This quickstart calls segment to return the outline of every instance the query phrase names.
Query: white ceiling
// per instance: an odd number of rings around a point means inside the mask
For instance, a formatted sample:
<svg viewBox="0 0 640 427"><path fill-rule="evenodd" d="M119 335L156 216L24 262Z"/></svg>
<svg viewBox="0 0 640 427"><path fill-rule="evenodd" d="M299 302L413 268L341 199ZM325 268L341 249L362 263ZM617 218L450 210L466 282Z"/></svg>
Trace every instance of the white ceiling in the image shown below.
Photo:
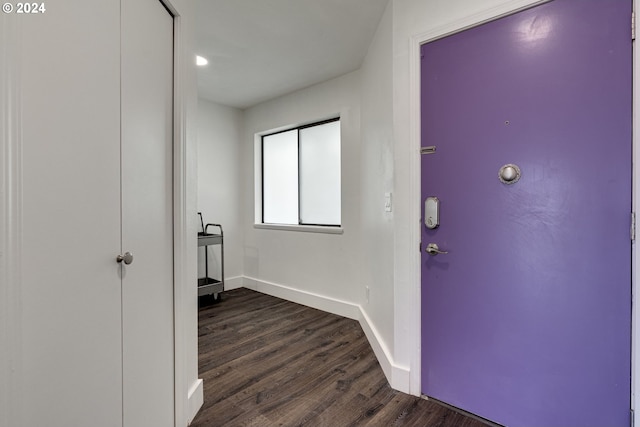
<svg viewBox="0 0 640 427"><path fill-rule="evenodd" d="M206 67L198 67L198 84L199 96L220 104L241 108L246 108L259 103L358 69L361 65L385 8L388 0L197 0L197 54L205 57L210 61Z"/></svg>

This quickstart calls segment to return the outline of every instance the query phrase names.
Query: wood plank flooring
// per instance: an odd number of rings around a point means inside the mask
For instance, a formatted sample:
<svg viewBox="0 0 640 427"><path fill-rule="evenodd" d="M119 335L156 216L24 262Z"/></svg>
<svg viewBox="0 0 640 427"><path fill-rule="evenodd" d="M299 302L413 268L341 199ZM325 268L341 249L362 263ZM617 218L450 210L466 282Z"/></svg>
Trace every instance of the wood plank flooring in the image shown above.
<svg viewBox="0 0 640 427"><path fill-rule="evenodd" d="M244 426L377 426L484 427L483 423L455 412L436 403L401 393L391 389L358 322L245 289L224 292L220 302L199 308L199 376L204 379L204 406L191 425L195 427Z"/></svg>

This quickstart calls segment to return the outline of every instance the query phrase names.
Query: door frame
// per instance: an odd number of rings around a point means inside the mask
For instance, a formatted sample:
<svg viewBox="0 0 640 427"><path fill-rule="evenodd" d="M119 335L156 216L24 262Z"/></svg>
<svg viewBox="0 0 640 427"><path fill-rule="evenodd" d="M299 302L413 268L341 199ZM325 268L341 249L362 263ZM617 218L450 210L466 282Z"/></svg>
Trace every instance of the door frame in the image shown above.
<svg viewBox="0 0 640 427"><path fill-rule="evenodd" d="M22 138L20 130L21 119L20 112L21 81L20 70L20 50L17 43L10 43L9 40L20 40L15 36L21 33L21 20L9 19L9 14L1 14L0 19L0 112L0 163L2 167L2 175L0 179L0 192L2 196L0 203L0 237L0 260L0 344L0 376L3 380L0 386L0 426L9 426L17 417L20 412L21 385L19 379L22 375L22 368L20 307L21 295L21 264L20 250L22 215L21 205L22 183Z"/></svg>
<svg viewBox="0 0 640 427"><path fill-rule="evenodd" d="M412 35L409 44L409 125L410 147L409 173L410 183L409 193L411 224L417 224L409 229L412 248L418 248L421 240L421 192L420 183L421 173L420 152L421 142L420 95L421 45L545 3L552 0L510 0L497 7L451 22L423 33ZM421 319L422 315L421 296L421 253L412 249L412 255L409 261L411 267L410 278L413 285L410 312L409 335L415 344L411 347L409 384L410 392L415 395L421 395ZM640 408L640 392L637 396L634 390L640 390L640 375L637 369L640 365L640 320L636 308L637 281L636 274L640 269L640 252L633 241L632 247L631 298L632 307L631 330L631 384L630 409ZM640 176L635 165L640 165L640 150L635 149L638 139L638 128L640 120L637 114L640 109L640 81L636 71L640 69L640 52L635 41L633 47L633 121L632 125L633 131L632 208L634 212L638 211L637 203L640 198ZM640 0L632 0L634 11L640 10ZM403 309L396 304L395 309L396 314Z"/></svg>
<svg viewBox="0 0 640 427"><path fill-rule="evenodd" d="M196 143L193 122L197 108L195 81L195 59L191 57L191 48L194 44L192 33L188 29L193 23L194 14L185 16L188 10L183 0L159 0L173 17L174 26L173 31L173 238L174 338L174 423L176 427L189 425L204 402L202 379L197 379L197 291L195 284L197 274L195 261L197 245L197 224L195 212L196 160L195 153ZM190 385L190 376L194 373L196 378Z"/></svg>

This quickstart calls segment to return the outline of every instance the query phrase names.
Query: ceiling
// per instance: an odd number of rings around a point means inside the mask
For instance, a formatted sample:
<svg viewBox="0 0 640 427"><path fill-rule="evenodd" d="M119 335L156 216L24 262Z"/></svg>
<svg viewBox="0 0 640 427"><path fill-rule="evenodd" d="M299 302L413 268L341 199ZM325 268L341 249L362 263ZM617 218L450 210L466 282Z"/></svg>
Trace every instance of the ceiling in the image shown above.
<svg viewBox="0 0 640 427"><path fill-rule="evenodd" d="M207 66L198 67L198 84L199 96L217 103L243 109L262 102L358 69L361 65L385 8L388 0L196 0L197 22L197 54L210 60Z"/></svg>

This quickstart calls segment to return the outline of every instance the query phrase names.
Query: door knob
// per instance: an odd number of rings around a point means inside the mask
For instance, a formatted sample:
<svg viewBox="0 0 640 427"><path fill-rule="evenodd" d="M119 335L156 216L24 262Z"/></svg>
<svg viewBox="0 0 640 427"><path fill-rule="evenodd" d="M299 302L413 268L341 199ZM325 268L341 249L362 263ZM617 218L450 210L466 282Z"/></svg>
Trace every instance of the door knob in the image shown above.
<svg viewBox="0 0 640 427"><path fill-rule="evenodd" d="M429 243L426 248L425 250L429 255L434 256L440 254L448 254L448 252L446 251L440 251L438 245L435 243Z"/></svg>
<svg viewBox="0 0 640 427"><path fill-rule="evenodd" d="M133 254L130 252L125 252L125 254L123 255L118 255L116 259L118 263L122 263L124 261L125 264L128 265L132 263L133 261Z"/></svg>

